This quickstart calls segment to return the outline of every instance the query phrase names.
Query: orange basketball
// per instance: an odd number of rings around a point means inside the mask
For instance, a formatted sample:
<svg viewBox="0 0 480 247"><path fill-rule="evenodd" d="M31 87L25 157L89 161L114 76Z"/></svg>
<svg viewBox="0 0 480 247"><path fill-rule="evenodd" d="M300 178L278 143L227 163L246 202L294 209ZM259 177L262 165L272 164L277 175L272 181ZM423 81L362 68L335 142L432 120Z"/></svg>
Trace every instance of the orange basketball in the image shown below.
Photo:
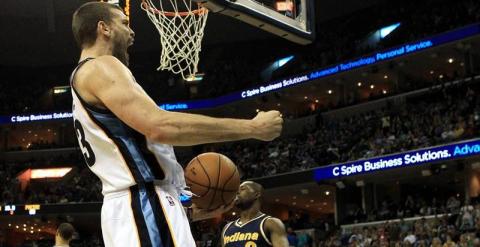
<svg viewBox="0 0 480 247"><path fill-rule="evenodd" d="M201 154L191 160L185 169L186 184L190 187L191 191L195 194L192 198L192 202L199 208L210 210L216 209L223 205L226 205L232 202L239 188L240 182L240 178L238 170L235 164L227 157L218 153L209 152Z"/></svg>

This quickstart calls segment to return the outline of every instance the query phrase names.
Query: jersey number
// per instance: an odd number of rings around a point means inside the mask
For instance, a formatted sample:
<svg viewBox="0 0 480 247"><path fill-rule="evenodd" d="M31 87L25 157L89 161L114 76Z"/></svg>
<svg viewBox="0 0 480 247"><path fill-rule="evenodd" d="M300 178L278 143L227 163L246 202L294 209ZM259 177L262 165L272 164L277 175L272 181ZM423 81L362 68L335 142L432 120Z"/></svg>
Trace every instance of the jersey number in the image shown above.
<svg viewBox="0 0 480 247"><path fill-rule="evenodd" d="M76 118L74 122L74 126L76 133L77 137L82 147L82 151L86 150L83 154L84 157L88 166L92 166L95 164L96 158L91 146L85 139L85 133L83 128L80 122Z"/></svg>
<svg viewBox="0 0 480 247"><path fill-rule="evenodd" d="M246 247L257 247L256 243L251 241L250 241L246 243L245 246Z"/></svg>

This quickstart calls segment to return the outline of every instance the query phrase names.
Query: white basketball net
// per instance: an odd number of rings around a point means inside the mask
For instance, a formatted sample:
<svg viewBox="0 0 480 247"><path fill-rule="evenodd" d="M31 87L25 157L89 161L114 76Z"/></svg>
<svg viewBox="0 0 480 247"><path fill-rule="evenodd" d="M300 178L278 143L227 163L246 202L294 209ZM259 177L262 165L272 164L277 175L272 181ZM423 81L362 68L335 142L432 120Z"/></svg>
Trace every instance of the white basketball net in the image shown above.
<svg viewBox="0 0 480 247"><path fill-rule="evenodd" d="M193 3L189 0L167 0L171 2L169 6L174 9L165 11L162 1L168 2L165 0L156 0L160 3L158 8L153 4L152 0L143 0L142 7L159 32L162 50L160 60L160 66L156 69L170 71L176 74L180 74L186 80L193 78L198 71L197 67L199 60L199 55L206 22L208 15L208 10Z"/></svg>

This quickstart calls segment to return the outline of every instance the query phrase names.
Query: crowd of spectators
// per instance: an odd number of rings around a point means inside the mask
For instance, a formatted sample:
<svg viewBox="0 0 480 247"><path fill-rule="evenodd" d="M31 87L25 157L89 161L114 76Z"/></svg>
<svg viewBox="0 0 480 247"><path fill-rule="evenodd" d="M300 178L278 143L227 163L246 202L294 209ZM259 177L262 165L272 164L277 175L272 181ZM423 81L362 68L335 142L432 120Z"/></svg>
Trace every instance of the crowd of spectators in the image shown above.
<svg viewBox="0 0 480 247"><path fill-rule="evenodd" d="M132 70L139 82L157 102L176 100L183 100L194 97L201 98L215 97L240 89L264 82L261 73L268 64L281 57L288 55L296 55L295 66L290 66L274 74L274 79L322 67L337 62L356 57L369 52L414 40L476 22L480 20L479 2L474 0L463 0L455 1L441 0L415 1L411 0L398 2L385 1L352 14L317 24L317 39L313 44L303 47L286 45L282 42L263 41L219 45L204 48L210 55L205 57L206 61L200 63L201 71L205 72L205 77L199 86L197 96L191 94L188 85L173 77L167 72L157 72L145 65L137 66L132 62ZM14 113L59 110L69 110L71 99L69 93L54 95L52 88L56 86L68 85L68 80L73 64L49 69L16 68L0 67L0 74L4 75L0 87L0 114L5 115ZM396 22L402 23L399 29L377 44L368 46L362 45L365 38L374 30ZM140 61L145 58L138 54L132 54L132 58ZM157 58L147 57L152 64L157 62ZM27 69L32 73L21 73Z"/></svg>
<svg viewBox="0 0 480 247"><path fill-rule="evenodd" d="M438 193L434 196L432 196L433 191L430 190L430 193L418 193L415 195L409 195L401 201L396 201L388 197L380 201L379 200L378 208L373 209L366 213L358 204L346 211L346 215L342 222L346 224L353 224L365 222L369 222L394 219L426 216L450 213L457 213L461 205L461 201L460 194L452 195L448 197L444 197L445 191Z"/></svg>
<svg viewBox="0 0 480 247"><path fill-rule="evenodd" d="M100 236L92 235L94 236L80 236L76 237L70 242L69 247L102 247L106 245L104 245L102 237ZM54 239L44 239L40 240L27 240L22 243L19 247L50 247L54 246L55 242ZM3 247L2 243L0 243L0 247Z"/></svg>
<svg viewBox="0 0 480 247"><path fill-rule="evenodd" d="M46 204L51 203L95 202L98 202L102 200L100 180L85 166L82 154L78 152L68 155L61 155L48 158L38 158L23 162L8 162L0 163L0 182L3 186L0 189L0 205L9 204L36 203ZM30 168L49 168L62 166L63 167L68 166L73 167L72 171L63 178L51 180L38 180L32 179L22 191L21 186L21 181L16 177L22 172Z"/></svg>
<svg viewBox="0 0 480 247"><path fill-rule="evenodd" d="M344 16L321 23L317 23L317 38L315 42L308 46L291 49L283 43L278 46L271 42L257 42L253 45L249 44L237 44L233 47L226 46L218 48L223 56L214 58L221 63L204 63L206 76L201 85L200 94L203 97L219 96L229 92L262 83L260 79L260 73L268 63L287 55L295 55L297 59L293 61L294 65L276 72L271 79L276 79L298 73L325 67L329 65L357 57L381 49L424 38L430 35L443 32L480 21L480 2L473 0L464 0L456 1L440 0L416 1L411 0L395 2L386 1L354 13L346 17ZM363 45L368 35L375 30L398 22L402 25L388 37L377 43L367 46ZM271 55L258 65L258 55L264 53ZM231 59L231 54L236 52L240 54L236 57L244 57L245 59ZM251 53L257 56L254 60L247 56Z"/></svg>
<svg viewBox="0 0 480 247"><path fill-rule="evenodd" d="M425 95L419 97L408 99L406 103L400 106L393 106L387 109L359 114L343 119L329 120L318 118L316 127L299 136L280 138L268 143L264 143L248 141L224 145L205 145L198 152L214 151L223 153L235 161L243 172L243 178L261 177L311 168L318 166L367 158L446 143L475 137L480 125L480 101L475 96L478 91L477 87L461 86L457 88L445 88L431 91Z"/></svg>
<svg viewBox="0 0 480 247"><path fill-rule="evenodd" d="M431 91L421 96L406 99L406 103L391 106L387 109L358 114L340 119L323 119L317 116L317 125L310 129L306 129L301 135L283 137L268 143L250 141L236 142L227 144L205 145L194 148L192 154L184 156L186 160L180 160L180 164L186 164L195 154L210 151L222 153L233 159L240 169L243 179L274 175L307 169L322 165L350 161L441 144L475 137L480 125L480 99L474 96L480 91L475 81L467 85L461 84ZM98 179L84 166L81 154L77 152L73 157L69 157L65 160L56 162L41 160L26 162L21 167L14 164L3 164L0 178L7 186L3 188L2 201L55 202L73 202L97 200L101 199ZM74 178L56 186L48 186L42 191L35 186L36 190L27 189L24 193L18 193L18 183L15 179L16 174L23 169L32 167L39 168L38 164L46 165L69 164L79 168ZM20 198L10 198L15 194Z"/></svg>
<svg viewBox="0 0 480 247"><path fill-rule="evenodd" d="M338 246L366 247L375 246L412 246L419 247L423 246L428 247L469 247L480 246L480 204L476 203L471 204L467 203L462 205L458 202L454 201L442 206L449 209L447 213L440 215L432 215L428 218L424 217L413 221L407 221L402 218L398 221L387 221L377 225L353 228L351 231L338 231L334 232L327 238L319 242L319 246L329 247Z"/></svg>
<svg viewBox="0 0 480 247"><path fill-rule="evenodd" d="M447 211L413 216L416 218L398 217L390 220L382 221L372 225L365 226L361 224L344 228L335 227L330 219L313 217L305 213L299 212L289 212L288 219L283 221L286 227L289 246L296 247L378 247L382 246L388 247L480 247L480 203L475 202L462 204L454 195L446 203L441 205ZM214 225L203 222L192 223L192 229L198 247L213 247L218 246L222 227L228 221L224 221L219 225ZM83 236L72 241L70 246L104 246L100 236ZM27 241L23 246L51 246L51 240L42 240L40 241Z"/></svg>
<svg viewBox="0 0 480 247"><path fill-rule="evenodd" d="M471 247L480 246L480 203L470 203L462 204L456 196L452 196L445 202L437 205L446 211L429 212L424 214L413 214L411 219L406 215L400 215L389 220L382 221L368 226L359 224L343 228L335 227L330 219L315 218L305 213L299 212L290 213L288 219L284 221L286 227L289 246L298 247L338 247L342 246L355 247ZM194 230L197 234L198 246L203 247L217 246L221 232L221 227L211 227L194 224ZM302 219L303 224L298 224L298 219Z"/></svg>
<svg viewBox="0 0 480 247"><path fill-rule="evenodd" d="M56 149L63 148L71 148L76 146L76 143L74 143L75 140L70 141L66 141L61 144L58 143L54 141L38 140L35 141L33 141L26 146L17 146L7 147L9 148L5 151L17 151L38 150Z"/></svg>

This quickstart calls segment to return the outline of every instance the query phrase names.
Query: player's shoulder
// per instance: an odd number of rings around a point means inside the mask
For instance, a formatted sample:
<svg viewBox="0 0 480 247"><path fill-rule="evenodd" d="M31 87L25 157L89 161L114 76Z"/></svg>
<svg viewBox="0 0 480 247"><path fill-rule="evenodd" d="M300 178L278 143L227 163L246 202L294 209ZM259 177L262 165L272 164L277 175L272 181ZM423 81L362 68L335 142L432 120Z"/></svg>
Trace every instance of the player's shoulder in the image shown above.
<svg viewBox="0 0 480 247"><path fill-rule="evenodd" d="M234 221L230 221L226 223L223 227L222 232L222 234L223 236L230 227L231 226L232 226L235 221L234 219Z"/></svg>
<svg viewBox="0 0 480 247"><path fill-rule="evenodd" d="M236 221L238 220L234 220L232 221L228 221L224 226L224 228L227 228L232 225L235 221Z"/></svg>
<svg viewBox="0 0 480 247"><path fill-rule="evenodd" d="M91 60L93 61L97 61L99 63L111 64L113 65L122 66L122 67L124 66L122 62L119 59L112 55L103 55Z"/></svg>
<svg viewBox="0 0 480 247"><path fill-rule="evenodd" d="M224 226L224 228L225 230L231 226L235 224L234 223L238 220L234 220L232 221L228 221Z"/></svg>
<svg viewBox="0 0 480 247"><path fill-rule="evenodd" d="M122 69L126 69L126 67L115 57L111 55L103 55L98 57L97 57L88 61L83 65L84 69L83 71L95 73L100 73L105 72L109 70Z"/></svg>
<svg viewBox="0 0 480 247"><path fill-rule="evenodd" d="M114 77L115 78L119 76L124 77L130 75L128 68L121 62L116 57L109 55L104 55L89 60L85 62L82 66L77 72L77 77L80 81L84 81L84 80L89 82L94 81L98 82L105 81L114 81Z"/></svg>
<svg viewBox="0 0 480 247"><path fill-rule="evenodd" d="M284 229L285 227L282 221L278 218L270 216L267 216L264 223L264 227L267 229Z"/></svg>

